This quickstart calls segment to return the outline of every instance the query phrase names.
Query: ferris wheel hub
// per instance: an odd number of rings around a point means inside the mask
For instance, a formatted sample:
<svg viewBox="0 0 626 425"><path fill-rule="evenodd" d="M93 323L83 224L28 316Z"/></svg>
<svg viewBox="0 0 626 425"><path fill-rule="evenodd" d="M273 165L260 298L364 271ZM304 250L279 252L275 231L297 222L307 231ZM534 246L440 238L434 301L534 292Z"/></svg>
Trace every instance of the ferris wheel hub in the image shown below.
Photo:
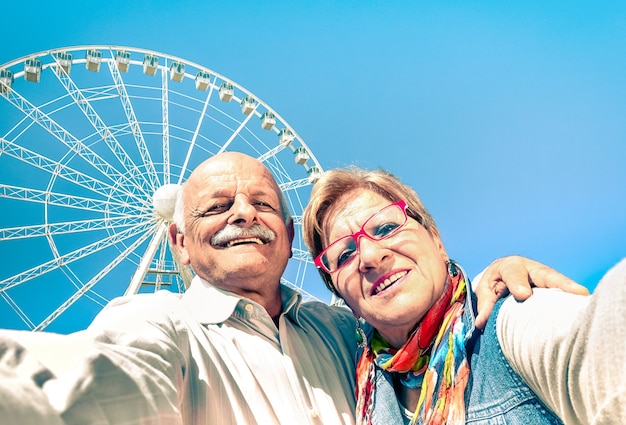
<svg viewBox="0 0 626 425"><path fill-rule="evenodd" d="M176 200L181 187L179 184L167 184L158 188L153 195L153 203L154 211L162 218L167 221L172 221L174 214Z"/></svg>

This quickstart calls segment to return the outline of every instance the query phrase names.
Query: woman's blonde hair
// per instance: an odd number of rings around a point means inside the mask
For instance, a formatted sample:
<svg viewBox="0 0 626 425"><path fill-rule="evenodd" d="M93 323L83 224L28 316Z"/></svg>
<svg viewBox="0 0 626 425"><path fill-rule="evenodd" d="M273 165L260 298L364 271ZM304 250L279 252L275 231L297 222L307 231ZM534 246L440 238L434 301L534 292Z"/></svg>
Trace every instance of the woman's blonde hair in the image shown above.
<svg viewBox="0 0 626 425"><path fill-rule="evenodd" d="M434 236L439 236L439 232L431 215L426 209L415 191L392 174L385 170L367 170L356 167L342 168L324 172L313 188L310 201L303 213L302 221L304 240L313 259L324 249L324 223L332 207L346 194L356 191L368 190L376 193L392 203L402 199L407 202L407 215L416 220L430 233ZM324 282L329 290L335 295L340 296L333 285L331 276L322 269L318 269Z"/></svg>

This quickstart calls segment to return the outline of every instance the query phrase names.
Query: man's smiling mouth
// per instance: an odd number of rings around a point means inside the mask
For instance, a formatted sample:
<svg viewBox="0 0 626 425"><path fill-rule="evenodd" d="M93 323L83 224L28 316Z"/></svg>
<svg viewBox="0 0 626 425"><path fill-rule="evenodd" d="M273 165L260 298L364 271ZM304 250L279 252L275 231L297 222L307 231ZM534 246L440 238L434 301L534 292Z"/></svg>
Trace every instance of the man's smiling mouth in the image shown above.
<svg viewBox="0 0 626 425"><path fill-rule="evenodd" d="M262 245L266 243L268 243L260 238L252 237L251 238L237 239L232 240L227 242L227 243L220 245L220 246L224 248L228 248L239 245L246 244L255 244Z"/></svg>

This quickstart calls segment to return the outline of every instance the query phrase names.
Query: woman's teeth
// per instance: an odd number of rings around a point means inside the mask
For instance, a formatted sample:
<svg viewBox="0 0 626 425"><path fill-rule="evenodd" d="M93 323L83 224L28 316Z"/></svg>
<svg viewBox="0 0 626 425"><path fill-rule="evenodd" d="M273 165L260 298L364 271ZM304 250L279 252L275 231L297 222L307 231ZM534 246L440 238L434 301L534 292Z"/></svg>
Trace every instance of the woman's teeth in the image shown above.
<svg viewBox="0 0 626 425"><path fill-rule="evenodd" d="M374 296L388 287L404 276L408 273L407 271L403 271L401 272L395 273L395 274L384 280L381 284L376 287L373 293Z"/></svg>

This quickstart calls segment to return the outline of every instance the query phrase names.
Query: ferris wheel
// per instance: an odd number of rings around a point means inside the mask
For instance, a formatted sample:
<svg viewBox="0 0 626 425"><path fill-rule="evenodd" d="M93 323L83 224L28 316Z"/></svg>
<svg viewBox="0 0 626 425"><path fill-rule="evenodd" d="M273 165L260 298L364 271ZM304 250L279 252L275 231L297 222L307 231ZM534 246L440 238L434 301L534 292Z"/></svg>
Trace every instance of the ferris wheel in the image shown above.
<svg viewBox="0 0 626 425"><path fill-rule="evenodd" d="M301 212L308 199L311 185L323 171L311 150L279 114L242 86L210 69L171 55L141 49L117 46L80 46L35 53L0 66L0 259L0 328L63 331L83 329L109 300L120 295L164 289L183 293L194 272L178 263L168 246L167 233L177 189L200 162L222 151L239 151L258 158L271 170L288 201L296 228L293 255L281 282L302 292L304 298L328 300L301 237Z"/></svg>

